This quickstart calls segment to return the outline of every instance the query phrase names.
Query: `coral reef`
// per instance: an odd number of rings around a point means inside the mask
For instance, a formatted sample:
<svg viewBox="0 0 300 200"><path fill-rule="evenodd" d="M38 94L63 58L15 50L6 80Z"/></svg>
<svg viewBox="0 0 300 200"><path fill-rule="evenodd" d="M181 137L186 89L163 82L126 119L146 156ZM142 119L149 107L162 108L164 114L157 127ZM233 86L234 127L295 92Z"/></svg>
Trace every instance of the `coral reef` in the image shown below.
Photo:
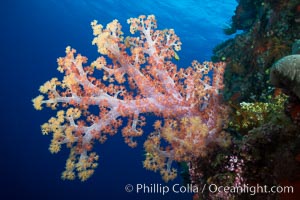
<svg viewBox="0 0 300 200"><path fill-rule="evenodd" d="M241 0L236 9L235 14L232 18L231 26L226 28L225 31L231 34L238 30L243 31L238 33L235 37L215 47L212 61L226 61L227 65L227 69L225 73L225 80L224 97L228 100L232 98L239 101L265 101L266 96L272 93L272 90L269 90L269 75L270 69L274 62L285 56L289 55L292 49L293 43L300 38L300 28L299 23L295 18L298 12L299 4L298 0L282 0L278 1L258 0L253 1L249 0Z"/></svg>
<svg viewBox="0 0 300 200"><path fill-rule="evenodd" d="M189 161L190 182L202 188L211 183L223 186L235 186L239 184L275 186L292 185L294 189L294 194L264 193L257 193L253 195L242 193L218 192L214 193L207 191L195 195L193 199L299 199L299 188L297 184L300 179L299 171L300 167L300 130L300 106L298 82L299 74L299 64L298 60L300 31L299 20L300 3L295 0L281 0L277 1L261 0L240 0L237 7L230 26L224 28L224 34L231 34L241 31L232 38L218 45L214 50L213 61L226 61L227 65L224 77L225 84L224 96L231 108L228 127L224 130L229 134L230 141L228 146L219 146L208 153L205 160L200 158Z"/></svg>

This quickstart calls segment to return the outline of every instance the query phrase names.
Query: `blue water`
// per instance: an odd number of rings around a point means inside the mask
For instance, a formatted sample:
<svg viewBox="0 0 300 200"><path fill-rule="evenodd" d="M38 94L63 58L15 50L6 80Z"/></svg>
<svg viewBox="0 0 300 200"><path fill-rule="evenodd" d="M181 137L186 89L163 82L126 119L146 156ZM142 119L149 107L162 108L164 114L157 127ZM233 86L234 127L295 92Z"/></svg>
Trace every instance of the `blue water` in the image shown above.
<svg viewBox="0 0 300 200"><path fill-rule="evenodd" d="M48 150L51 137L41 135L40 130L40 125L47 121L55 113L48 109L44 109L40 112L33 110L31 99L38 95L38 87L53 76L62 77L56 70L56 58L64 55L65 46L70 45L92 60L98 57L96 47L91 45L92 35L90 23L93 19L97 19L100 23L105 24L117 18L122 25L125 35L129 33L126 18L152 14L156 15L159 29L173 28L183 43L182 49L179 53L180 59L177 63L179 67L186 67L195 59L200 61L209 60L212 54L212 48L229 37L222 33L222 28L228 24L236 6L236 0L139 0L118 1L114 0L34 0L8 0L0 5L1 29L0 35L1 49L1 93L0 97L1 109L1 145L0 178L1 184L0 191L0 199L52 199L74 199L158 199L191 199L192 194L176 194L171 192L164 196L160 194L151 194L145 195L125 192L124 188L126 184L165 184L158 173L147 171L142 167L143 153L142 145L144 137L139 139L139 146L135 149L128 148L120 135L113 136L103 145L97 145L96 149L100 156L100 162L93 177L86 182L74 181L62 181L59 176L63 170L69 151L64 149L56 155L52 155ZM181 178L176 179L166 185L170 186L181 182Z"/></svg>

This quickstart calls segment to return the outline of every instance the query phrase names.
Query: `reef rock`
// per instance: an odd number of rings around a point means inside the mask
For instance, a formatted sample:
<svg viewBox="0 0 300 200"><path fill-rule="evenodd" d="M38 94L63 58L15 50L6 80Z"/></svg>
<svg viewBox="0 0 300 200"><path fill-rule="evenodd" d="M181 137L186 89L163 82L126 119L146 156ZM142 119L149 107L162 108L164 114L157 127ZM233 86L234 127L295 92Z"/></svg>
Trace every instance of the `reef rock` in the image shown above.
<svg viewBox="0 0 300 200"><path fill-rule="evenodd" d="M300 54L296 54L294 55L285 56L272 65L270 73L270 82L276 87L282 88L286 90L290 91L295 94L299 99L300 97Z"/></svg>

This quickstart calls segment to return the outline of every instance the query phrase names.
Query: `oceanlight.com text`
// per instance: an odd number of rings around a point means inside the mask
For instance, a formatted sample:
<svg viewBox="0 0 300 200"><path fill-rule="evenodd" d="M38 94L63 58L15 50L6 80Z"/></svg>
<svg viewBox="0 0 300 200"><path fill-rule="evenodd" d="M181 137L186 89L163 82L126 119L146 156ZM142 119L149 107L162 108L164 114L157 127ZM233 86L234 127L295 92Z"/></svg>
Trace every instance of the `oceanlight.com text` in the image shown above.
<svg viewBox="0 0 300 200"><path fill-rule="evenodd" d="M240 194L245 193L251 195L253 195L261 193L261 194L268 193L272 194L273 193L292 193L295 191L294 190L293 186L276 186L258 185L260 184L254 185L244 184L240 186L219 186L215 184L209 184L208 188L209 192L214 193L218 193L222 192L236 194Z"/></svg>

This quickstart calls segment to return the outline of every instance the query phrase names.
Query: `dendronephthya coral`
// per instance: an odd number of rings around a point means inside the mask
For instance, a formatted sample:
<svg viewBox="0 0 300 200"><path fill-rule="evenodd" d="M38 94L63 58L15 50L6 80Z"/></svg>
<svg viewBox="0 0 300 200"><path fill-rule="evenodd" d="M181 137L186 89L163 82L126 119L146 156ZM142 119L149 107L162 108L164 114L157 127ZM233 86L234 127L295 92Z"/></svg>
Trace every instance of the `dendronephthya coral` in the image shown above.
<svg viewBox="0 0 300 200"><path fill-rule="evenodd" d="M143 134L143 127L146 123L144 114L151 113L164 119L155 123L155 133L150 134L144 145L146 153L145 168L155 171L159 171L165 181L173 180L178 173L172 166L173 161L181 162L204 156L212 143L227 145L228 141L223 129L227 119L227 109L220 99L222 95L220 91L223 87L223 76L225 69L225 63L199 62L193 61L191 67L178 69L172 60L178 60L179 56L175 52L181 50L181 42L173 29L163 30L157 30L157 24L154 15L134 17L127 21L130 25L130 31L134 36L125 38L121 29L121 25L116 19L105 27L95 21L91 23L94 36L93 44L97 46L101 56L87 66L87 57L77 54L75 49L66 47L66 56L58 58L58 70L65 75L61 82L55 77L40 87L41 94L33 100L34 107L40 111L44 105L53 109L62 109L46 123L42 127L43 134L54 133L50 149L51 153L56 153L65 145L71 149L62 178L73 180L77 177L83 181L87 180L93 173L97 165L98 156L92 150L96 140L103 144L108 137L116 134L121 126L125 143L132 147L137 145L135 138ZM128 123L123 127L123 121ZM95 77L100 74L100 78Z"/></svg>

